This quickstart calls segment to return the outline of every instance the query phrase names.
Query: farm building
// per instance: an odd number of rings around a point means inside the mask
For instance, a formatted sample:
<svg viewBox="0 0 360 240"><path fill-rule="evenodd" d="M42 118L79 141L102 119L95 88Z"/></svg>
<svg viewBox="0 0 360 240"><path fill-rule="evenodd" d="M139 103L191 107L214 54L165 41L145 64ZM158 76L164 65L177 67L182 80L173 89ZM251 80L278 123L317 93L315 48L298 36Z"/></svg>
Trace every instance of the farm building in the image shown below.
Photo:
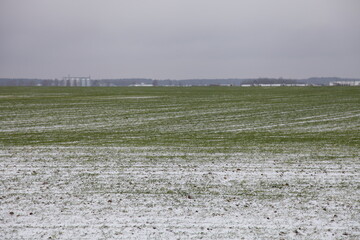
<svg viewBox="0 0 360 240"><path fill-rule="evenodd" d="M330 82L329 85L332 86L360 86L360 81L333 81L335 82Z"/></svg>
<svg viewBox="0 0 360 240"><path fill-rule="evenodd" d="M86 77L74 77L68 76L63 78L63 85L66 86L91 86L91 78L90 76Z"/></svg>

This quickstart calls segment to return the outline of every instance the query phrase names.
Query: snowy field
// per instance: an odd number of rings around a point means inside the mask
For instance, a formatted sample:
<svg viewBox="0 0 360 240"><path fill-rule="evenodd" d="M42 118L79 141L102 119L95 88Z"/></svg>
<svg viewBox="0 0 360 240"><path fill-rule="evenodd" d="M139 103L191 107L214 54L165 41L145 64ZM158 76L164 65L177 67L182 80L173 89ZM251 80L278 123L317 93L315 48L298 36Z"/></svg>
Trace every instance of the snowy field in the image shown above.
<svg viewBox="0 0 360 240"><path fill-rule="evenodd" d="M164 88L15 88L0 88L0 239L360 239L360 88L353 87L259 88L220 87Z"/></svg>

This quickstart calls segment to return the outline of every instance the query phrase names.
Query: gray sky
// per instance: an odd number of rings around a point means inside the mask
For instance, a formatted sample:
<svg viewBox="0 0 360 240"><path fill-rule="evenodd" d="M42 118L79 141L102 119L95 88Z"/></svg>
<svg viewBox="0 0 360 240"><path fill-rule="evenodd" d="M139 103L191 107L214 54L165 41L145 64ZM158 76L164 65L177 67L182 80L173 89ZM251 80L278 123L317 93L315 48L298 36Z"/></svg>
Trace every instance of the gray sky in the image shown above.
<svg viewBox="0 0 360 240"><path fill-rule="evenodd" d="M160 79L209 78L285 77L294 78L304 78L314 76L360 77L360 0L355 0L0 0L0 77L21 77L60 78L68 74L75 76L90 75L94 78L110 78L143 77Z"/></svg>

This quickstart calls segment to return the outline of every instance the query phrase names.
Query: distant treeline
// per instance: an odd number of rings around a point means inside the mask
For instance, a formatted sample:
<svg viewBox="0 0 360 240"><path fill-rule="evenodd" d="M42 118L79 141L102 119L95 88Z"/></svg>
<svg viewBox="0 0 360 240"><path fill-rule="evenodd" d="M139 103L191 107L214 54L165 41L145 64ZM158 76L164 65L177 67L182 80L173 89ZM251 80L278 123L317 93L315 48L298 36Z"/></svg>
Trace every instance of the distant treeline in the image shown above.
<svg viewBox="0 0 360 240"><path fill-rule="evenodd" d="M121 86L235 86L248 85L271 84L282 84L286 85L291 84L325 85L329 85L330 82L341 81L359 81L360 79L350 79L331 77L323 77L321 78L295 79L271 78L243 79L232 78L230 79L192 79L174 80L170 79L166 80L159 80L143 78L106 79L88 79L76 80L76 78L70 80L68 79L54 79L10 78L0 78L0 86L96 86L100 87Z"/></svg>
<svg viewBox="0 0 360 240"><path fill-rule="evenodd" d="M261 78L257 79L252 79L243 81L242 84L248 84L252 85L263 84L305 84L305 82L298 80L286 79L278 78L280 79L264 78Z"/></svg>

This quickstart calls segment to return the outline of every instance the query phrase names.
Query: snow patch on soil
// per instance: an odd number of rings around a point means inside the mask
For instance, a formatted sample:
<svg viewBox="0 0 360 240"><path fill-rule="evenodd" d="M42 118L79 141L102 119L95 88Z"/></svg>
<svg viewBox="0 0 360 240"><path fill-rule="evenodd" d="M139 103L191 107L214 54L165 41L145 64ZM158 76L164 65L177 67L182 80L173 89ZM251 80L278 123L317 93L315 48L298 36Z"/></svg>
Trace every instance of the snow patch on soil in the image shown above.
<svg viewBox="0 0 360 240"><path fill-rule="evenodd" d="M173 239L177 238L190 239L266 239L305 239L309 238L328 239L356 239L360 237L360 207L359 203L360 189L360 174L359 156L341 149L323 149L316 154L310 151L299 154L288 154L264 152L218 152L211 154L208 149L191 148L183 149L168 147L71 147L48 146L46 147L2 147L0 151L0 202L0 228L3 239L102 239Z"/></svg>

